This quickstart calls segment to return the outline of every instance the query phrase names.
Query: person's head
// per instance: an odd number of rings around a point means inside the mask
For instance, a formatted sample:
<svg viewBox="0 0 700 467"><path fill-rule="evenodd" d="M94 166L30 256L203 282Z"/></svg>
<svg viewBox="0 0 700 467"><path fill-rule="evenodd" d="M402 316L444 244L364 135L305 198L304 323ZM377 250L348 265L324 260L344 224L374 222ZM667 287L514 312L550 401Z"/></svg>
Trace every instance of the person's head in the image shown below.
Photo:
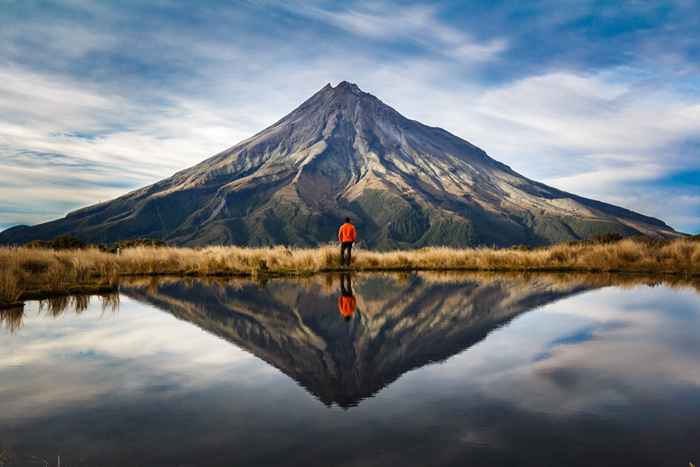
<svg viewBox="0 0 700 467"><path fill-rule="evenodd" d="M348 316L344 316L344 320L347 322L349 322L351 318L351 317L349 314Z"/></svg>
<svg viewBox="0 0 700 467"><path fill-rule="evenodd" d="M346 223L351 223L351 221L350 217L346 217L345 220Z"/></svg>

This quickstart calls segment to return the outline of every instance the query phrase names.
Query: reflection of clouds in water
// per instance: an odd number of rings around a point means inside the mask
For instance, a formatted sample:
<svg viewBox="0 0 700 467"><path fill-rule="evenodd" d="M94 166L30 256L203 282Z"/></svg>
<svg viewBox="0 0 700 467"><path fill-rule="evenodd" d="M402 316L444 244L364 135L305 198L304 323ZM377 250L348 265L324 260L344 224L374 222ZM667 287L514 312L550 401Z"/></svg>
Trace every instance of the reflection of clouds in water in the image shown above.
<svg viewBox="0 0 700 467"><path fill-rule="evenodd" d="M684 433L697 433L693 418L686 415L697 403L698 371L696 367L700 296L687 292L642 287L629 290L605 289L574 296L521 315L457 356L407 372L376 395L347 411L326 407L267 364L188 322L184 312L182 321L123 296L119 314L103 313L95 303L79 316L65 312L58 320L40 314L34 306L25 317L25 325L13 336L0 332L0 347L11 350L0 355L0 428L16 439L17 452L61 452L99 464L128 465L136 458L144 465L195 464L244 465L285 463L297 465L332 465L342 459L345 465L456 465L468 458L474 465L552 465L588 465L624 450L631 465L656 465L683 460L694 443L684 440ZM232 310L222 310L216 317L213 305L187 289L183 295L191 299L203 318L221 318L213 323L232 326ZM434 327L420 328L411 344L419 346ZM308 313L307 323L318 317L338 319L332 306L330 312ZM253 299L262 319L270 319L277 314ZM393 309L377 309L375 319L383 324ZM640 440L653 441L641 453L637 448ZM283 287L279 293L291 301L296 296ZM327 382L331 376L321 372L319 383ZM307 305L320 298L315 295L302 304ZM407 319L425 309L419 306ZM290 351L288 344L275 350ZM228 304L234 295L223 297Z"/></svg>
<svg viewBox="0 0 700 467"><path fill-rule="evenodd" d="M679 388L700 386L700 367L697 362L700 345L700 297L695 292L657 288L639 287L631 290L607 289L591 292L542 307L539 311L521 316L504 328L494 332L484 341L442 365L424 369L430 378L438 378L458 384L468 375L467 387L485 397L500 399L524 410L562 414L594 410L603 406L638 403L649 398L662 398L670 387Z"/></svg>
<svg viewBox="0 0 700 467"><path fill-rule="evenodd" d="M258 365L255 358L187 323L180 321L165 313L155 312L128 298L122 298L118 314L102 312L98 303L92 303L83 314L65 313L57 319L40 312L36 302L29 304L25 311L23 327L13 336L6 332L0 333L0 373L2 377L0 388L0 402L4 417L28 416L57 409L63 405L79 401L83 403L116 392L120 394L139 393L156 389L165 395L169 392L192 391L209 385L233 371L240 372L237 382L242 384L276 370Z"/></svg>

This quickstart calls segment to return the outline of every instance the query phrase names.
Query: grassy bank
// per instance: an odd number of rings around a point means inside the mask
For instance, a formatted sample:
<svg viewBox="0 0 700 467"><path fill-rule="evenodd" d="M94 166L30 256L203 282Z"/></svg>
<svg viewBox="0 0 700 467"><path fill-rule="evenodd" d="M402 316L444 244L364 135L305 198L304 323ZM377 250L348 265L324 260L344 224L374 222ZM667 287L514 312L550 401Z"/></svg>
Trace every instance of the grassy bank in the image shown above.
<svg viewBox="0 0 700 467"><path fill-rule="evenodd" d="M217 247L198 248L138 247L125 249L119 256L94 249L67 250L59 251L37 248L0 248L0 303L5 305L21 301L38 293L63 293L67 290L88 287L104 287L116 283L120 276L137 275L299 275L339 270L337 247L332 246L308 249ZM617 242L596 244L592 243L562 244L540 249L456 249L437 247L406 251L379 252L359 250L354 253L352 270L359 271L429 270L625 272L700 275L700 242L688 239L680 239L668 242L656 242L626 239Z"/></svg>

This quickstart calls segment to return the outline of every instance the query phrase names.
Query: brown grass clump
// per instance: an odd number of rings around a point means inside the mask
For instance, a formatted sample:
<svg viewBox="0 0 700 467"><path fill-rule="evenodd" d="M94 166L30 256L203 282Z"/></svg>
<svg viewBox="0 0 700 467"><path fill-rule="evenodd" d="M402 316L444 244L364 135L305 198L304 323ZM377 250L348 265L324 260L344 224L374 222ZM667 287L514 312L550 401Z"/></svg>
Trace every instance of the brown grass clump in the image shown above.
<svg viewBox="0 0 700 467"><path fill-rule="evenodd" d="M0 270L0 304L9 305L18 303L23 292L19 285L18 281L12 270Z"/></svg>
<svg viewBox="0 0 700 467"><path fill-rule="evenodd" d="M6 306L14 304L30 293L40 291L47 293L63 293L72 288L87 284L107 283L118 276L118 269L113 260L116 256L106 253L102 253L96 249L68 250L57 251L37 248L23 248L8 247L0 249L0 306Z"/></svg>
<svg viewBox="0 0 700 467"><path fill-rule="evenodd" d="M14 247L0 249L0 305L13 303L34 292L62 292L81 285L114 283L121 275L190 275L194 276L235 275L266 277L277 275L303 275L317 272L340 270L338 249L333 245L314 248L291 248L282 246L255 248L212 246L199 249L140 246L123 250L119 256L93 248L55 251L46 249ZM689 239L679 239L668 242L650 242L637 239L625 239L613 242L560 244L538 249L497 249L489 248L459 249L443 247L430 247L414 250L383 252L361 250L355 251L352 269L359 271L457 270L488 271L550 271L662 273L700 275L700 242Z"/></svg>
<svg viewBox="0 0 700 467"><path fill-rule="evenodd" d="M0 329L4 328L12 334L22 327L24 314L23 307L18 305L17 307L7 308L0 309Z"/></svg>

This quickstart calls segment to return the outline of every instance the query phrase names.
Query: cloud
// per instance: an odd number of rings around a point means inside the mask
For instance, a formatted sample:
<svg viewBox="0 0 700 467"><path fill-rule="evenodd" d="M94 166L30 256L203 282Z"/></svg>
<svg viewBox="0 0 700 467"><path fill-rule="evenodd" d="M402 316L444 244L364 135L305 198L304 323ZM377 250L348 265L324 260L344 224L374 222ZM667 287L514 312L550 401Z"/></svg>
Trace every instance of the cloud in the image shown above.
<svg viewBox="0 0 700 467"><path fill-rule="evenodd" d="M13 336L0 328L0 341L5 349L12 349L0 356L0 371L5 377L0 395L4 417L47 417L69 406L94 403L117 393L138 399L157 381L162 392L166 387L170 396L203 390L227 378L232 370L247 374L237 381L245 386L247 377L263 378L278 372L266 366L262 368L256 358L185 322L122 297L117 315L104 312L94 300L87 310L78 314L68 312L57 317L39 311L35 301L26 312L22 327ZM20 368L31 368L35 370L16 377L10 376Z"/></svg>
<svg viewBox="0 0 700 467"><path fill-rule="evenodd" d="M399 6L393 3L379 2L366 2L338 10L319 7L301 7L294 5L297 12L325 22L356 35L375 40L410 43L428 52L465 63L477 63L496 59L507 47L507 41L503 38L499 38L480 41L468 34L447 24L439 18L439 9L434 6L419 5L415 6Z"/></svg>
<svg viewBox="0 0 700 467"><path fill-rule="evenodd" d="M611 78L608 73L586 76L558 73L528 78L484 94L479 103L479 112L492 118L495 123L494 128L511 127L510 135L495 142L494 150L506 161L525 174L561 189L626 207L664 220L682 230L695 231L700 225L700 209L692 196L694 188L688 186L664 187L659 180L672 178L676 173L700 167L700 157L696 148L686 143L695 139L700 132L700 99L657 84L654 88ZM662 206L658 202L659 198L669 201Z"/></svg>
<svg viewBox="0 0 700 467"><path fill-rule="evenodd" d="M479 105L483 113L532 129L566 150L582 150L590 152L628 152L657 150L667 144L697 134L700 129L700 103L696 97L689 98L660 87L637 86L619 80L611 81L606 73L587 76L564 72L559 72L525 79L488 92L480 100Z"/></svg>
<svg viewBox="0 0 700 467"><path fill-rule="evenodd" d="M655 23L659 11L626 6L621 10L593 10L585 3L564 11L547 7L548 1L529 8L516 5L462 9L452 5L352 2L339 5L325 2L241 4L238 9L219 4L187 8L187 15L176 5L158 4L149 9L73 1L58 4L27 17L10 9L6 20L0 19L0 36L7 44L0 53L0 180L4 202L0 207L0 225L44 221L77 206L101 201L165 177L225 149L276 121L329 81L353 80L410 118L447 129L477 145L526 176L551 183L563 189L661 216L683 230L698 227L691 186L669 187L665 179L700 166L696 145L700 118L700 98L688 69L690 52L676 32ZM624 62L605 59L594 62L568 51L577 50L601 56L615 54L602 38L616 22L628 28L606 41L624 40ZM673 60L664 60L647 42L649 28L674 47ZM653 199L664 195L677 209L669 220ZM675 7L670 9L682 31L687 27ZM23 37L22 29L36 31L36 40ZM585 27L587 15L602 18ZM37 41L58 45L39 49ZM586 43L581 30L592 36ZM619 19L627 14L632 24Z"/></svg>
<svg viewBox="0 0 700 467"><path fill-rule="evenodd" d="M5 224L34 223L61 216L68 210L106 200L161 178L201 160L250 135L252 130L238 131L230 125L234 120L213 106L189 99L162 94L163 106L154 107L116 95L106 87L85 84L70 78L45 74L17 67L0 68L0 150L2 154L0 165L0 218Z"/></svg>
<svg viewBox="0 0 700 467"><path fill-rule="evenodd" d="M518 318L505 327L490 334L486 340L441 365L423 369L423 378L431 380L435 387L447 386L460 387L459 381L467 375L469 386L483 393L485 397L506 402L529 412L544 412L568 416L597 410L611 403L644 401L652 394L666 398L669 388L700 387L700 373L696 364L696 347L684 344L693 340L691 330L700 317L696 311L699 297L695 291L641 286L630 290L611 288L584 293L546 306ZM678 319L688 320L687 324L679 324Z"/></svg>
<svg viewBox="0 0 700 467"><path fill-rule="evenodd" d="M672 180L676 173L700 168L700 155L695 145L690 144L700 133L700 97L675 90L672 86L624 81L622 69L589 75L561 72L530 77L499 86L450 88L408 81L416 89L398 97L400 110L410 116L429 124L442 127L482 147L493 157L507 164L524 175L567 191L620 205L667 220L673 226L694 231L699 226L700 212L689 201L695 186L661 186L663 180ZM666 209L653 200L661 196L678 209ZM387 89L390 99L397 94L397 89Z"/></svg>

